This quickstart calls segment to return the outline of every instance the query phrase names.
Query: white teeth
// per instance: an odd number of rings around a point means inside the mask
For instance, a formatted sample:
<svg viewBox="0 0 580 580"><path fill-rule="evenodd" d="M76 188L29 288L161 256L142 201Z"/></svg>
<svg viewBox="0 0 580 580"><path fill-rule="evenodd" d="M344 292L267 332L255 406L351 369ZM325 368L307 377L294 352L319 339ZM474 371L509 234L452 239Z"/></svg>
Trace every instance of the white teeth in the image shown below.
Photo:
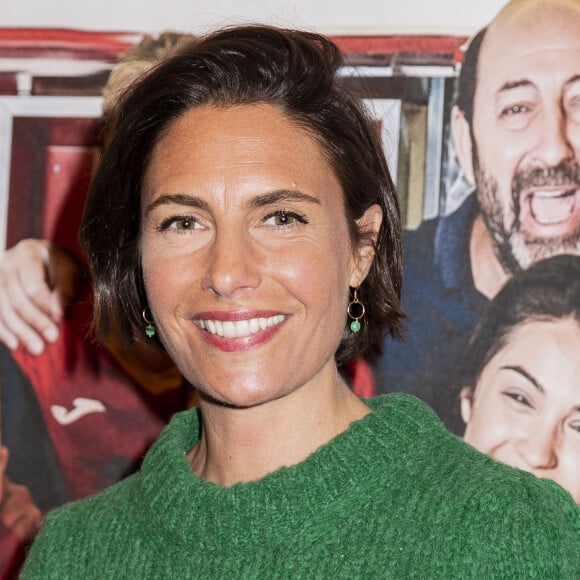
<svg viewBox="0 0 580 580"><path fill-rule="evenodd" d="M286 318L282 315L277 315L266 318L255 318L236 321L204 320L198 320L197 323L201 328L212 334L228 338L239 338L251 335L281 323Z"/></svg>

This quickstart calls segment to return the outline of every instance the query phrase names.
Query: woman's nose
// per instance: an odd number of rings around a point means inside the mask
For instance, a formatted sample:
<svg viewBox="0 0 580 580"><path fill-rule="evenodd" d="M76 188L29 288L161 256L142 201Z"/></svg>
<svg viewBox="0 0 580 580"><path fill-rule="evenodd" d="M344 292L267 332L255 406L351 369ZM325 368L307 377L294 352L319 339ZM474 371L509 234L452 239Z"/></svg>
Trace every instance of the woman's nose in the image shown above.
<svg viewBox="0 0 580 580"><path fill-rule="evenodd" d="M539 426L535 431L519 441L516 446L518 453L523 460L526 466L531 470L555 469L558 465L557 444L558 437L556 428L546 428Z"/></svg>
<svg viewBox="0 0 580 580"><path fill-rule="evenodd" d="M232 297L244 290L255 288L259 285L260 281L259 271L255 257L255 251L251 242L243 231L239 232L231 230L218 232L215 237L209 252L206 277L204 287L222 297Z"/></svg>

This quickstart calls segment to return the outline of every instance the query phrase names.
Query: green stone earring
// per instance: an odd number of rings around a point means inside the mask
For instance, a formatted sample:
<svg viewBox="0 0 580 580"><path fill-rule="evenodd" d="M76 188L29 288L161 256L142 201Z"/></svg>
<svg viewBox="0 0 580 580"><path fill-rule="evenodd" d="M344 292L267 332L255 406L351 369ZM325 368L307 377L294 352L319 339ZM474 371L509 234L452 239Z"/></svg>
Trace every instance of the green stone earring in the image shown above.
<svg viewBox="0 0 580 580"><path fill-rule="evenodd" d="M144 308L142 315L143 319L146 322L145 333L149 339L156 335L156 328L152 321L148 318L147 314L148 308Z"/></svg>
<svg viewBox="0 0 580 580"><path fill-rule="evenodd" d="M357 292L359 288L355 288L352 301L348 305L347 309L347 313L349 317L352 321L350 325L350 328L353 333L359 332L361 328L361 324L360 320L364 317L365 312L365 308L362 302L359 301Z"/></svg>

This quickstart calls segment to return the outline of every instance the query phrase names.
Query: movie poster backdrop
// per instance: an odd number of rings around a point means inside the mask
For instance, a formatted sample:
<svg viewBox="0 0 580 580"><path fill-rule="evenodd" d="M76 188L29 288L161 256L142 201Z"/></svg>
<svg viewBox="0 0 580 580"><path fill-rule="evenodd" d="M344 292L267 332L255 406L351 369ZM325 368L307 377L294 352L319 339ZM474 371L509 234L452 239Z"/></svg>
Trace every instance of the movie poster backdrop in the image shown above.
<svg viewBox="0 0 580 580"><path fill-rule="evenodd" d="M471 272L470 235L480 209L472 181L458 160L452 129L460 71L468 38L451 36L334 37L350 62L341 72L346 82L364 97L376 123L400 198L406 246L404 305L408 314L406 342L386 345L382 358L368 361L373 373L374 394L404 391L424 399L454 433L498 459L526 468L514 455L518 446L526 447L543 462L558 462L558 454L552 447L549 416L555 416L577 437L575 451L576 475L580 461L580 392L578 296L562 296L562 316L531 312L529 319L542 319L531 324L525 316L502 325L502 308L489 308L496 301L475 289ZM171 391L163 400L141 387L108 351L87 338L90 304L87 298L70 307L59 340L36 358L21 349L0 351L2 442L11 452L5 476L18 487L16 496L45 512L65 502L97 492L132 471L173 411L186 407L189 399L179 390ZM24 238L47 238L81 259L76 242L77 229L92 168L98 156L102 89L113 64L144 35L69 31L0 29L0 249L9 248ZM552 206L548 195L531 203L532 211L557 221L567 210L575 220L580 210L576 183L571 183ZM0 572L8 579L21 559L27 539L11 533L0 517ZM524 283L530 294L546 291L546 274L561 281L578 275L577 263L557 263ZM521 292L517 273L508 283ZM554 290L565 294L567 283L559 283Z"/></svg>

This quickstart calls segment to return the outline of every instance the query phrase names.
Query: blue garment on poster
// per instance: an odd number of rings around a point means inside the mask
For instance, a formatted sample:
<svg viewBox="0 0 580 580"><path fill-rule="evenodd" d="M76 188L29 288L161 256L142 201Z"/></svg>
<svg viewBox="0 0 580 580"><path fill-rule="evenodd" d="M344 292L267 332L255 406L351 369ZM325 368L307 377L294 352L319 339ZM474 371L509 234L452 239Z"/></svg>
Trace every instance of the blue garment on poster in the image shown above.
<svg viewBox="0 0 580 580"><path fill-rule="evenodd" d="M463 427L459 411L459 386L454 381L468 339L481 312L488 300L474 288L469 251L471 230L479 209L474 193L470 194L460 207L450 215L423 222L417 230L404 232L405 263L403 291L403 306L409 317L405 341L401 343L386 342L382 358L374 364L377 375L377 390L381 392L401 391L417 395L433 407L449 429L458 434L462 433Z"/></svg>

